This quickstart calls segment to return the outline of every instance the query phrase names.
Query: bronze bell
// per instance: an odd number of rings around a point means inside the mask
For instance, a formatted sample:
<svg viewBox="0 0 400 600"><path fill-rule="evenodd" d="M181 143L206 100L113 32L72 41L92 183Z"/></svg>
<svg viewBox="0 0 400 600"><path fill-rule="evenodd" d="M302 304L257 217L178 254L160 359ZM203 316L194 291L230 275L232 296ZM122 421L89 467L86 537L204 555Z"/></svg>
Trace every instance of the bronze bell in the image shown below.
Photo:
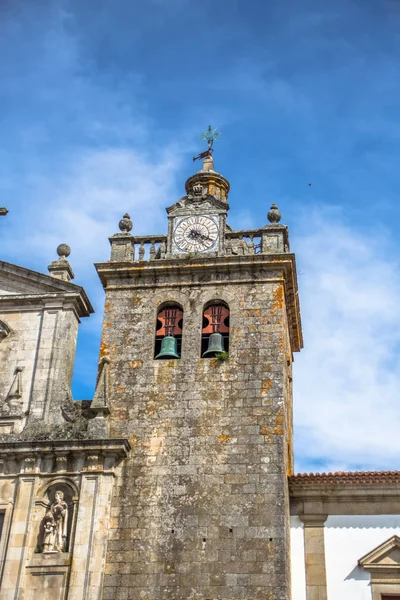
<svg viewBox="0 0 400 600"><path fill-rule="evenodd" d="M212 333L209 338L207 351L203 353L203 357L210 356L215 356L215 354L220 353L225 351L224 343L224 339L221 333Z"/></svg>
<svg viewBox="0 0 400 600"><path fill-rule="evenodd" d="M173 336L169 334L165 336L162 340L161 347L159 354L154 359L167 358L181 358L177 352L177 339Z"/></svg>

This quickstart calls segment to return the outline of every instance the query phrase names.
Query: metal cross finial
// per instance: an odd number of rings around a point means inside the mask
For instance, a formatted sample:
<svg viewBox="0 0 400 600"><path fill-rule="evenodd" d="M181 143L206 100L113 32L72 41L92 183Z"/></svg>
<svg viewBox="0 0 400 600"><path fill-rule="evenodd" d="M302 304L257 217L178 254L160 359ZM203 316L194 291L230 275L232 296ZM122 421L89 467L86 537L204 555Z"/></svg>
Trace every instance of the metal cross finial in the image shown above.
<svg viewBox="0 0 400 600"><path fill-rule="evenodd" d="M213 143L221 133L214 129L209 125L207 130L206 130L198 137L205 141L206 141L208 145L208 149L197 156L193 158L193 161L199 160L211 155L213 151Z"/></svg>
<svg viewBox="0 0 400 600"><path fill-rule="evenodd" d="M213 146L213 143L216 139L222 133L218 132L216 128L214 129L209 125L207 130L202 133L199 137L208 143L208 150L211 151Z"/></svg>

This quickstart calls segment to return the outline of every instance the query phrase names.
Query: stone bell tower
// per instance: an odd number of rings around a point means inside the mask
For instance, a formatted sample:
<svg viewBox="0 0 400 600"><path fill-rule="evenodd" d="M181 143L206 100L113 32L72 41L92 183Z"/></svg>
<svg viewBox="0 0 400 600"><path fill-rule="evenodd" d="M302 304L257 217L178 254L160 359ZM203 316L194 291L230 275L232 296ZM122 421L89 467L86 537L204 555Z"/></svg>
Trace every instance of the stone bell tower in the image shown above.
<svg viewBox="0 0 400 600"><path fill-rule="evenodd" d="M303 347L294 255L290 253L287 227L279 224L280 213L274 204L267 216L270 223L255 230L234 231L227 225L229 182L215 170L210 150L204 154L203 168L186 181L186 195L168 209L168 235L132 236L129 214L120 221L121 232L111 237L111 261L96 265L106 296L100 357L109 359L109 387L113 391L109 400L110 437L129 439L133 449L118 469L114 490L103 596L104 600L113 598L185 600L189 598L207 599L290 600L288 476L292 471L292 402L291 373L293 353Z"/></svg>

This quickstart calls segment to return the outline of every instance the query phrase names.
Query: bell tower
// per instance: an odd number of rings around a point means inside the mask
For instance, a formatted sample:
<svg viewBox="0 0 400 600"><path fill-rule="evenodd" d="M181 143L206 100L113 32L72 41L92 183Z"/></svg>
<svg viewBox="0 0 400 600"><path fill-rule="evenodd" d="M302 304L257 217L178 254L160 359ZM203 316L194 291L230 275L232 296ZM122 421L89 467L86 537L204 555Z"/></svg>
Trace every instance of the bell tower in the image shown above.
<svg viewBox="0 0 400 600"><path fill-rule="evenodd" d="M100 358L109 358L110 414L110 437L129 439L133 450L118 470L114 491L103 598L156 599L213 599L290 600L289 503L287 476L292 473L292 357L303 346L294 255L290 252L287 226L279 224L280 214L275 204L268 213L269 223L257 229L234 231L227 225L229 182L215 170L210 145L201 170L186 181L186 194L168 210L168 234L134 237L129 214L120 220L120 233L111 237L111 260L96 266L106 294Z"/></svg>

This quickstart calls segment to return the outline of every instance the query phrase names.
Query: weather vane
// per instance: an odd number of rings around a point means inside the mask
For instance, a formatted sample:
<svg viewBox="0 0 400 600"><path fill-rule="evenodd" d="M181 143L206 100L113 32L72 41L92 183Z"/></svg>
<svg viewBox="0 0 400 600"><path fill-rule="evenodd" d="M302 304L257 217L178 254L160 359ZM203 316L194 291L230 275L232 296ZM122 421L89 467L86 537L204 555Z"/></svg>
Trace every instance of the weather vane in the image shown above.
<svg viewBox="0 0 400 600"><path fill-rule="evenodd" d="M206 130L198 137L205 141L206 141L208 145L208 149L192 159L195 161L206 157L212 155L213 151L213 143L221 133L214 129L209 125L207 130Z"/></svg>

